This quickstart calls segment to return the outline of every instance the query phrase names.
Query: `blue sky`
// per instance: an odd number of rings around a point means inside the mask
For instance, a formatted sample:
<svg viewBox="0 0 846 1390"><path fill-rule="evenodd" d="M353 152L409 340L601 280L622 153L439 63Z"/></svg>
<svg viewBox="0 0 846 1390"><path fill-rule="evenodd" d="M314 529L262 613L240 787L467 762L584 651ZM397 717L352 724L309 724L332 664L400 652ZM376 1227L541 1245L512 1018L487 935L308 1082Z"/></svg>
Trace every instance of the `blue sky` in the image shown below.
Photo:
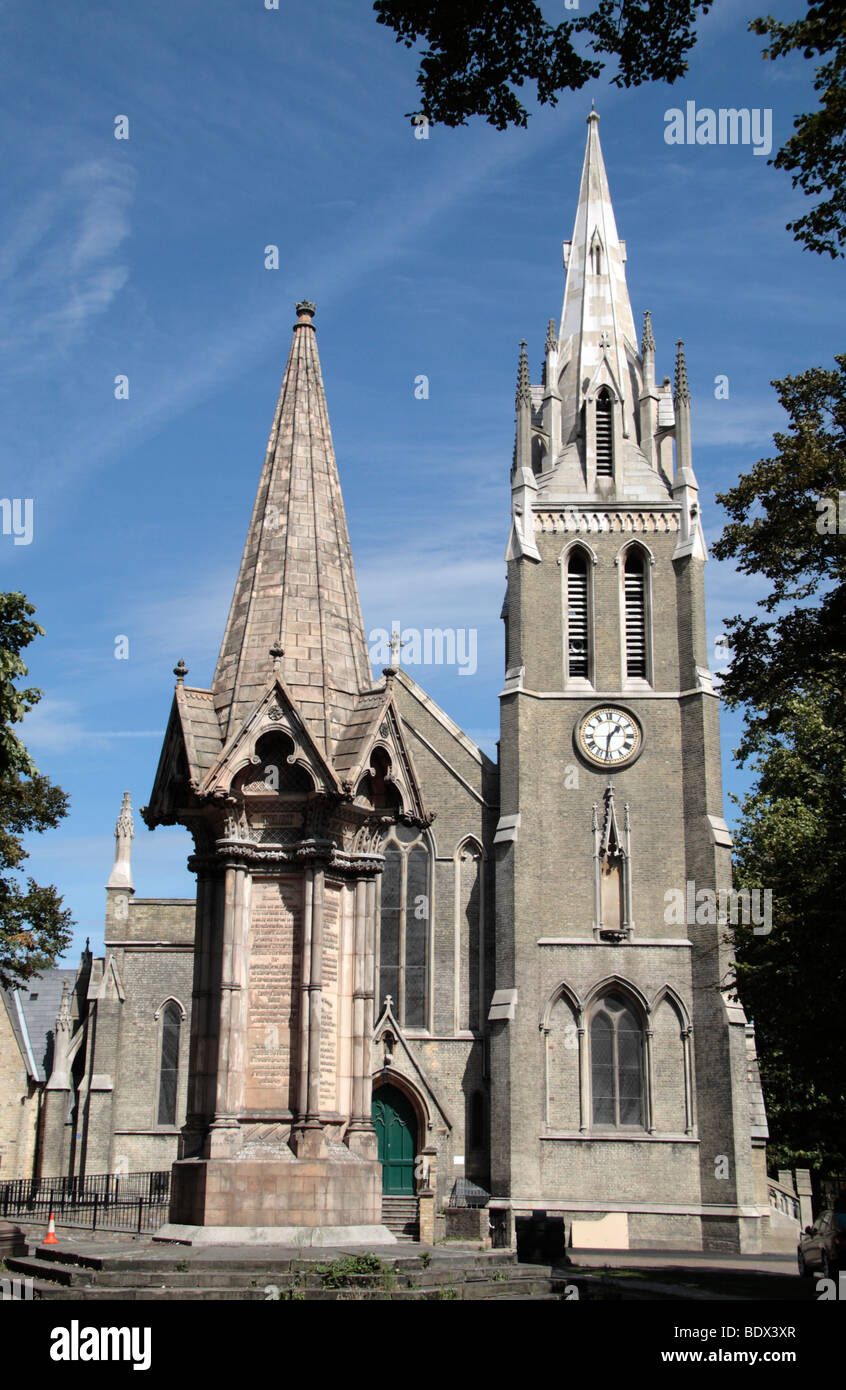
<svg viewBox="0 0 846 1390"><path fill-rule="evenodd" d="M783 226L805 206L788 178L747 147L666 145L664 112L683 105L771 108L776 149L799 111L813 108L812 69L800 58L768 65L746 23L761 8L792 18L805 6L716 0L683 83L619 92L605 79L532 116L528 130L499 133L479 121L418 140L404 114L414 110L416 59L353 0L294 0L268 12L260 0L60 4L1 0L0 40L7 59L0 128L6 185L0 251L0 376L3 496L34 499L35 529L30 546L0 535L0 585L25 591L47 633L28 652L32 680L46 695L23 729L39 767L71 794L72 812L59 829L31 841L30 873L59 887L78 924L71 960L87 934L102 947L103 894L122 791L130 789L136 813L151 791L178 658L187 660L192 685L211 680L289 343L296 298L316 300L318 338L366 625L478 628L479 668L471 679L446 666L412 670L439 703L488 750L494 749L502 674L501 622L517 346L525 335L537 381L547 321L562 307L561 241L571 233L591 97L595 101L637 324L652 309L660 375L671 373L675 338L685 338L694 404L694 449L708 538L722 529L714 495L770 449L781 418L769 380L822 363L841 349L842 266L799 249ZM191 895L184 831L147 831L136 815L135 882L139 895ZM712 560L707 569L711 642L727 616L748 609L762 590ZM723 716L725 783L737 792L746 781L730 764L739 721ZM265 269L265 245L279 246L280 269ZM116 375L129 376L129 400L114 399ZM714 399L716 375L729 376L729 400ZM115 116L129 117L129 140L114 139ZM429 377L429 399L414 399L417 375ZM114 659L118 637L129 638L129 660Z"/></svg>

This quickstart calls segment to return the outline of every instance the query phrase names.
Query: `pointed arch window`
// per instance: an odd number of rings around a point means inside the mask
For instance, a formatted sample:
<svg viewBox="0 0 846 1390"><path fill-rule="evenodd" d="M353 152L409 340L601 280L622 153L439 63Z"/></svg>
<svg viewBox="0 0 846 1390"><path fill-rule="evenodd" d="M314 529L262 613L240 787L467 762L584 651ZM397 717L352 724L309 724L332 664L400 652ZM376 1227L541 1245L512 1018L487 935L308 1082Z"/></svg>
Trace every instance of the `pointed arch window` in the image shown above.
<svg viewBox="0 0 846 1390"><path fill-rule="evenodd" d="M431 857L429 847L418 828L398 825L393 827L383 848L384 868L381 877L381 911L378 1012L380 1012L386 996L390 994L397 1022L406 1027L422 1029L428 1027L431 908Z"/></svg>
<svg viewBox="0 0 846 1390"><path fill-rule="evenodd" d="M595 429L596 439L596 476L613 477L613 404L610 391L604 386L599 392L596 399Z"/></svg>
<svg viewBox="0 0 846 1390"><path fill-rule="evenodd" d="M644 1126L644 1038L642 1026L633 1009L618 994L608 994L597 1003L590 1022L590 1064L593 1126L620 1128Z"/></svg>
<svg viewBox="0 0 846 1390"><path fill-rule="evenodd" d="M625 673L627 679L648 679L647 589L645 560L642 551L633 547L626 554L624 569Z"/></svg>
<svg viewBox="0 0 846 1390"><path fill-rule="evenodd" d="M158 1105L157 1120L158 1124L172 1126L176 1124L176 1118L180 1041L182 1018L182 1012L178 1004L171 1000L164 1007L162 1018Z"/></svg>
<svg viewBox="0 0 846 1390"><path fill-rule="evenodd" d="M590 679L591 661L591 645L589 587L589 558L585 550L577 546L570 551L566 563L565 577L567 674L569 678Z"/></svg>

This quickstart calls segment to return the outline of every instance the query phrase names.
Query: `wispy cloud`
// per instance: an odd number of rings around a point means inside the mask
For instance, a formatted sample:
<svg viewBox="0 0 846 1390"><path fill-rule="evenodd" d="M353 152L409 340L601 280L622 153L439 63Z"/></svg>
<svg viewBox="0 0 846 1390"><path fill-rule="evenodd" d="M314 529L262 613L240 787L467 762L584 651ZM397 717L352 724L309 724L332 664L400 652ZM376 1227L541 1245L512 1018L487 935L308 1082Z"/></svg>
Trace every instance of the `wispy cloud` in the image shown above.
<svg viewBox="0 0 846 1390"><path fill-rule="evenodd" d="M134 176L130 165L105 158L81 162L65 171L54 188L41 192L18 211L6 233L0 259L0 311L5 326L0 342L4 373L8 376L43 367L49 359L64 355L82 339L90 320L106 312L127 281L130 272L120 249L130 233L129 210L133 194Z"/></svg>
<svg viewBox="0 0 846 1390"><path fill-rule="evenodd" d="M36 757L42 753L65 753L76 748L105 748L115 741L131 739L154 740L163 738L164 729L148 730L92 730L87 728L78 704L74 701L44 698L23 720L23 736L27 746Z"/></svg>

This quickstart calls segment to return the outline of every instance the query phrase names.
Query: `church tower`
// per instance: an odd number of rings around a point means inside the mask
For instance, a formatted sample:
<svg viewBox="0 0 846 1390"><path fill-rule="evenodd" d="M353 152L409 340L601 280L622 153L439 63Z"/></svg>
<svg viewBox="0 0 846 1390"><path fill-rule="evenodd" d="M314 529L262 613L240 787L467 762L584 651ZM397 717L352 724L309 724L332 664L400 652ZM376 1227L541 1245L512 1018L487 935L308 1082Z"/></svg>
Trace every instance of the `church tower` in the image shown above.
<svg viewBox="0 0 846 1390"><path fill-rule="evenodd" d="M708 669L703 571L707 559L691 452L690 398L682 343L676 346L674 386L656 379L656 345L648 312L638 344L626 281L626 245L618 235L599 139L599 116L592 110L573 235L564 245L566 284L559 331L549 320L541 385L531 385L525 343L519 354L505 624L506 674L501 699L500 819L496 835L496 992L491 1010L492 1206L502 1225L540 1211L573 1223L574 1244L759 1249L767 1209L762 1128L748 1077L752 1031L728 988L731 956L724 916L731 884L730 837L722 813L717 695Z"/></svg>
<svg viewBox="0 0 846 1390"><path fill-rule="evenodd" d="M187 1117L173 1174L172 1224L209 1228L286 1228L286 1237L311 1242L391 1239L381 1222L382 1175L371 1111L371 1040L375 1016L374 963L378 953L378 879L383 869L382 838L401 819L406 830L428 824L397 712L391 669L377 688L372 679L313 326L314 304L301 303L220 653L210 690L189 686L180 660L172 709L150 804L143 812L147 825L181 823L194 836L197 891Z"/></svg>

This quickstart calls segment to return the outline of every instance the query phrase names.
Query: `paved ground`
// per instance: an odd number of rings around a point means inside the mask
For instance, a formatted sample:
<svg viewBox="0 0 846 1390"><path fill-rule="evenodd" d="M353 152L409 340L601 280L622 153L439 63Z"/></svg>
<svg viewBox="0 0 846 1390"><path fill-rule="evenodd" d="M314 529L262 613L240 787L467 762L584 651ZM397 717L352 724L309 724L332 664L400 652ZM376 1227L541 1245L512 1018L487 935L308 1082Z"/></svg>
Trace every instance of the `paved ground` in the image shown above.
<svg viewBox="0 0 846 1390"><path fill-rule="evenodd" d="M641 1296L660 1299L684 1289L688 1298L713 1300L813 1301L817 1297L816 1280L799 1278L794 1256L785 1254L747 1255L665 1250L570 1251L566 1262L556 1262L557 1266L603 1280L612 1279L621 1290L642 1290ZM293 1248L247 1245L197 1247L153 1242L149 1236L137 1237L116 1233L88 1233L79 1228L58 1227L59 1243L84 1254L109 1256L112 1266L122 1260L160 1262L177 1260L187 1268L198 1264L206 1269L264 1263L269 1267L289 1260L323 1264L363 1251L364 1247ZM474 1242L449 1242L433 1247L403 1241L393 1245L366 1247L387 1264L429 1253L441 1265L491 1255L492 1263L505 1252L483 1252ZM30 1242L39 1241L43 1235L40 1224L21 1223Z"/></svg>

